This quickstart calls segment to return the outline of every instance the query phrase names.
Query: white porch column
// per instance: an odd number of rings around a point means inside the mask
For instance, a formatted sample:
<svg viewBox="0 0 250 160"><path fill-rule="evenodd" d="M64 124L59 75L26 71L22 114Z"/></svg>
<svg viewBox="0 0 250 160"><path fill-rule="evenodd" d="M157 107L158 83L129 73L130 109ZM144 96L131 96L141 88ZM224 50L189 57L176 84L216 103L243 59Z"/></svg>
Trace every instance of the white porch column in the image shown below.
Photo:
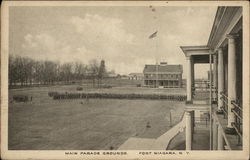
<svg viewBox="0 0 250 160"><path fill-rule="evenodd" d="M217 150L217 144L218 138L217 140L218 136L218 125L214 120L213 122L213 137L212 135L213 139L213 150Z"/></svg>
<svg viewBox="0 0 250 160"><path fill-rule="evenodd" d="M217 81L217 56L216 52L213 56L213 101L215 101L217 97L216 96Z"/></svg>
<svg viewBox="0 0 250 160"><path fill-rule="evenodd" d="M218 143L217 150L224 150L224 142L223 133L222 135L223 130L221 126L219 124L218 126Z"/></svg>
<svg viewBox="0 0 250 160"><path fill-rule="evenodd" d="M196 91L195 90L194 88L195 86L195 80L194 71L195 73L194 66L194 61L192 57L191 62L191 76L192 80L191 78L192 82L192 91ZM192 99L193 97L193 92L192 93Z"/></svg>
<svg viewBox="0 0 250 160"><path fill-rule="evenodd" d="M188 102L192 101L192 59L191 61L192 57L191 56L187 56L189 57L186 57L187 61L187 78L186 82L187 92L187 100Z"/></svg>
<svg viewBox="0 0 250 160"><path fill-rule="evenodd" d="M214 70L213 75L213 83L214 87L217 87L217 55L216 52L213 56L213 72Z"/></svg>
<svg viewBox="0 0 250 160"><path fill-rule="evenodd" d="M219 98L221 97L220 94L222 92L224 92L224 67L223 56L223 52L221 48L219 48L218 51L218 98L217 96L218 100L218 111L221 111L221 107L223 106L223 101Z"/></svg>
<svg viewBox="0 0 250 160"><path fill-rule="evenodd" d="M232 100L236 100L236 49L235 40L236 36L232 35L229 35L227 36L228 40L228 126L227 124L228 129L232 129L232 123L235 122L235 116L233 112L231 111L234 107L231 103Z"/></svg>
<svg viewBox="0 0 250 160"><path fill-rule="evenodd" d="M186 136L186 150L191 150L192 148L192 126L191 113L187 111L185 114L186 120L186 134L185 132Z"/></svg>

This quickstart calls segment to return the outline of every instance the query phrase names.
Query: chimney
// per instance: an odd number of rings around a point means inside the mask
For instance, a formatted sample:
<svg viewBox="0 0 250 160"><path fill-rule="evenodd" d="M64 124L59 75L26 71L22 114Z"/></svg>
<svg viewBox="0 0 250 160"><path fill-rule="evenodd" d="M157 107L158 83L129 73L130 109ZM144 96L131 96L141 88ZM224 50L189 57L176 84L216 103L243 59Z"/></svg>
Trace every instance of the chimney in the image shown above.
<svg viewBox="0 0 250 160"><path fill-rule="evenodd" d="M166 66L167 64L167 62L160 62L161 67L162 66Z"/></svg>

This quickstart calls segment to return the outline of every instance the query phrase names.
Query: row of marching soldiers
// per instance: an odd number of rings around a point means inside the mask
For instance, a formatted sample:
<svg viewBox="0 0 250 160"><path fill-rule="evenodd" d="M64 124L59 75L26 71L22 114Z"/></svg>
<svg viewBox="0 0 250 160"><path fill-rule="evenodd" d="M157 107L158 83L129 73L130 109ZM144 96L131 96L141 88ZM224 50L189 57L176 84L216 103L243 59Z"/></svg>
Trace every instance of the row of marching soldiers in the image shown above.
<svg viewBox="0 0 250 160"><path fill-rule="evenodd" d="M156 99L154 100L160 99L178 101L184 101L186 100L186 96L184 95L159 95L153 94L155 95L143 94L120 94L96 93L72 93L58 94L58 93L51 96L54 100L69 99L80 99L97 98L106 98L123 99Z"/></svg>

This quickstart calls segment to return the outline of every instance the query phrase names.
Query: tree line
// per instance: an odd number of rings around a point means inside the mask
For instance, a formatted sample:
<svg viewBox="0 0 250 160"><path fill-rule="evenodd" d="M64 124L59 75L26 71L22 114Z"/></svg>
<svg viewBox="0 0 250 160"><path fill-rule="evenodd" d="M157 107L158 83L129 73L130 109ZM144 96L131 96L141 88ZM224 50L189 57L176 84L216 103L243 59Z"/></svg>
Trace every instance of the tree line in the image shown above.
<svg viewBox="0 0 250 160"><path fill-rule="evenodd" d="M10 55L9 58L9 86L15 86L17 85L24 86L42 84L47 85L51 84L64 83L71 83L78 80L87 79L91 79L93 82L94 87L97 81L99 86L102 80L107 74L104 59L99 62L95 59L90 61L88 65L80 62L73 62L61 63L53 61L47 60L36 60L26 57Z"/></svg>

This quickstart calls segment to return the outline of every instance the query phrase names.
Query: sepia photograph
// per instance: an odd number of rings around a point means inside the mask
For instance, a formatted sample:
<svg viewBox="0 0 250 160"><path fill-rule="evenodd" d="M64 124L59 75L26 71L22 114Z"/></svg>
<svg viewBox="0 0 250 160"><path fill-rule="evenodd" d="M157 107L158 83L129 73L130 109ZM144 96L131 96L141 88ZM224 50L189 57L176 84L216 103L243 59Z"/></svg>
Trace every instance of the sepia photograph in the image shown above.
<svg viewBox="0 0 250 160"><path fill-rule="evenodd" d="M148 159L207 159L210 155L212 159L249 159L249 2L190 2L166 1L110 2L100 2L36 1L5 1L1 7L1 153L1 158L6 159Z"/></svg>

